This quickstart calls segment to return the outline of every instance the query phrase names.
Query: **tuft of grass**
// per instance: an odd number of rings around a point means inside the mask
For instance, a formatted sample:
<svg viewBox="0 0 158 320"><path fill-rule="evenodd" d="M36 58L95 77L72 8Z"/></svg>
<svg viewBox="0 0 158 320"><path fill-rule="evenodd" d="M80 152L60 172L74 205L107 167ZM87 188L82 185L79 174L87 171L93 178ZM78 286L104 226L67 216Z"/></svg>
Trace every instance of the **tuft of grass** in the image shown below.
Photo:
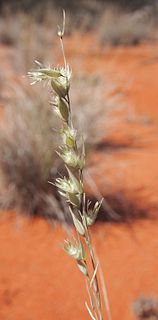
<svg viewBox="0 0 158 320"><path fill-rule="evenodd" d="M99 37L101 44L107 44L115 46L122 45L128 46L129 45L136 45L143 41L151 39L152 35L152 21L151 17L150 12L147 8L142 9L132 12L126 12L121 9L116 5L114 6L110 6L106 8L102 17L98 30Z"/></svg>
<svg viewBox="0 0 158 320"><path fill-rule="evenodd" d="M100 76L94 75L89 75L85 73L81 73L73 78L71 90L71 95L74 102L74 108L72 109L75 126L76 126L78 130L82 132L84 136L86 144L91 148L92 148L100 142L113 127L113 123L120 120L119 115L115 116L113 112L117 109L118 110L124 107L122 103L120 105L119 94L111 95L116 85L108 80L103 80Z"/></svg>
<svg viewBox="0 0 158 320"><path fill-rule="evenodd" d="M64 1L64 8L66 4L67 14L67 19L66 23L67 27L67 34L71 34L74 30L87 31L95 30L98 34L101 44L120 45L134 45L152 38L153 36L153 24L157 28L157 5L152 4L148 5L144 3L144 7L140 8L136 6L134 12L132 8L121 4L121 1L117 3L114 0L111 5L107 0L104 4L102 1L86 1L84 0L79 2L73 1L70 3ZM0 43L7 45L16 47L18 50L18 56L22 59L20 69L21 70L24 65L24 71L30 69L32 62L35 58L45 63L48 61L52 60L52 51L51 49L54 44L56 26L59 13L59 8L63 7L62 2L50 2L42 3L41 1L31 6L26 10L25 6L20 6L18 10L10 4L7 8L4 4L1 12L0 27ZM48 50L43 50L44 48Z"/></svg>
<svg viewBox="0 0 158 320"><path fill-rule="evenodd" d="M0 203L1 207L9 208L12 207L24 212L31 214L39 214L53 216L58 219L62 219L57 193L54 188L51 188L51 193L48 182L47 182L50 176L55 177L59 162L60 161L56 161L55 147L56 149L57 139L54 132L53 135L52 127L54 120L51 109L44 104L44 95L40 96L36 96L36 100L23 94L23 99L22 97L16 100L6 107L4 112L3 121L0 122L0 143L1 147L0 160L0 191L1 189Z"/></svg>
<svg viewBox="0 0 158 320"><path fill-rule="evenodd" d="M4 10L4 11L0 18L0 44L6 45L11 47L16 50L16 60L15 65L17 70L21 71L25 74L32 65L32 61L36 60L47 62L51 58L56 56L52 53L52 45L54 41L55 32L51 32L55 24L56 26L56 11L45 9L45 17L41 22L40 17L38 10L29 14L21 11L13 13L9 10Z"/></svg>

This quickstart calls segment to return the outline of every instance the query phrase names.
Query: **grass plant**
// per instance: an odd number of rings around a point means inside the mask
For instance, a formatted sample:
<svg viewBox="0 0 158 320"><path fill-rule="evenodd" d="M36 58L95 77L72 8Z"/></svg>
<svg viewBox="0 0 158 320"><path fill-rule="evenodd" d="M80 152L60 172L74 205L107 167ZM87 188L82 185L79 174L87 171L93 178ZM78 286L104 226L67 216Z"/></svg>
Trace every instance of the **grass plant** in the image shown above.
<svg viewBox="0 0 158 320"><path fill-rule="evenodd" d="M132 45L136 45L142 42L149 40L153 38L153 15L151 15L151 9L147 7L138 10L133 12L129 12L124 10L115 4L105 8L104 12L102 15L101 21L98 28L98 33L101 45L105 45L104 44L116 46L122 45L127 46ZM117 29L116 27L117 24Z"/></svg>
<svg viewBox="0 0 158 320"><path fill-rule="evenodd" d="M61 126L59 133L61 140L61 145L57 148L57 153L64 163L67 172L65 176L61 176L56 178L55 182L48 181L50 184L56 187L59 193L65 200L68 206L69 210L76 232L76 236L72 237L72 239L65 240L64 247L67 254L75 260L78 267L86 279L87 289L89 297L89 303L85 302L86 307L92 320L103 320L103 307L101 301L101 297L98 279L98 274L99 262L96 260L91 239L90 228L94 223L102 203L102 200L98 201L92 206L85 193L84 188L84 176L83 171L85 164L85 149L83 137L74 127L72 119L71 105L69 92L70 88L71 70L67 62L65 55L63 41L65 26L65 13L63 10L63 24L62 28L58 27L58 34L60 41L64 62L64 67L47 68L37 61L38 69L28 72L33 84L43 81L46 81L51 87L53 91L53 98L52 105L57 116L61 121ZM107 302L107 296L105 296L105 300L107 308L107 315L109 320L111 319L109 308ZM104 294L107 290L103 290Z"/></svg>
<svg viewBox="0 0 158 320"><path fill-rule="evenodd" d="M51 216L55 217L56 212L59 218L61 212L59 199L57 202L57 193L55 187L50 192L50 187L47 183L47 180L51 177L55 177L59 162L54 151L57 145L57 135L55 138L55 132L53 142L51 137L52 133L52 124L54 123L54 119L51 110L46 107L45 100L47 95L39 95L34 99L37 90L33 90L33 95L28 96L27 93L22 91L18 92L18 87L16 87L17 98L13 101L13 95L12 98L12 104L10 100L4 109L3 118L0 124L0 143L1 147L0 160L0 204L1 208L13 208L18 211L26 213L30 215L37 215Z"/></svg>

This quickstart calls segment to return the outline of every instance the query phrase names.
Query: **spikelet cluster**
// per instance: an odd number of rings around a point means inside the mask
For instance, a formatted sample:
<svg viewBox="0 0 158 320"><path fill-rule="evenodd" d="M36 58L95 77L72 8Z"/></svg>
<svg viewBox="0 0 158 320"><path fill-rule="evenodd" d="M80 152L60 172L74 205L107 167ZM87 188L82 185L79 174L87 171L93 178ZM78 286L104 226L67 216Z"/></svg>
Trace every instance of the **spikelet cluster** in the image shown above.
<svg viewBox="0 0 158 320"><path fill-rule="evenodd" d="M57 178L54 182L49 182L57 187L59 193L65 200L67 202L72 219L77 235L77 240L74 241L70 240L66 240L64 244L64 248L67 254L75 260L80 271L87 277L90 289L93 291L92 296L90 300L92 309L86 305L89 313L92 319L97 319L96 313L98 315L100 320L103 319L101 309L100 296L96 274L97 268L95 265L94 256L89 233L89 228L96 220L102 201L97 201L93 207L91 203L86 197L84 192L83 177L83 171L85 164L85 151L83 139L76 130L73 125L71 113L70 100L69 96L71 75L72 73L70 68L66 62L65 56L63 50L64 63L64 67L52 68L48 68L37 62L38 66L37 70L30 71L28 75L31 79L31 85L45 80L51 87L53 92L53 101L52 105L57 116L61 121L61 127L60 134L62 143L57 151L58 155L62 158L66 168L66 176ZM91 257L93 272L91 276L88 270L86 250L88 250ZM63 28L57 32L61 42L62 51L63 49L63 45L64 27L65 21L63 18Z"/></svg>

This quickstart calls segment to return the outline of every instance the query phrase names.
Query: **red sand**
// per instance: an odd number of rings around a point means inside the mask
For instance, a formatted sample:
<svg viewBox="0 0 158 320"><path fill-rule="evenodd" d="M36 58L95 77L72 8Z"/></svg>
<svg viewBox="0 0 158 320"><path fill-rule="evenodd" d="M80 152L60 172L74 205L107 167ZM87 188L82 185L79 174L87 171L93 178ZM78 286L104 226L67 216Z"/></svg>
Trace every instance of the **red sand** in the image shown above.
<svg viewBox="0 0 158 320"><path fill-rule="evenodd" d="M84 308L84 302L86 298L86 292L84 284L84 279L75 266L75 264L62 250L60 246L64 238L64 232L59 228L52 230L45 222L40 220L30 223L25 223L21 225L17 225L10 219L1 223L0 242L1 246L0 257L0 279L1 283L0 292L0 320L21 319L44 319L48 320L55 319L89 319ZM131 309L131 305L136 298L141 294L158 295L157 273L158 263L158 253L157 224L154 222L145 221L136 223L130 228L123 226L98 225L93 231L93 236L95 240L95 244L104 274L106 280L110 303L113 319L134 319Z"/></svg>
<svg viewBox="0 0 158 320"><path fill-rule="evenodd" d="M104 194L114 192L122 192L139 206L148 210L149 217L153 214L157 214L158 202L157 192L158 188L158 113L157 109L158 101L158 57L156 53L158 44L143 45L133 48L104 49L100 53L93 39L82 38L77 35L72 39L67 40L68 53L74 69L83 68L90 72L96 72L102 75L107 74L118 84L118 89L127 101L132 104L135 111L134 116L128 123L120 123L115 133L107 138L115 145L129 144L128 148L123 147L119 148L98 151L92 156L91 165L94 165L93 174L100 189ZM66 235L60 227L53 229L44 221L37 219L29 222L23 219L9 217L1 220L0 230L0 320L48 320L89 319L84 304L86 293L83 277L77 269L74 262L62 251L60 244ZM131 307L134 300L138 298L140 294L158 296L157 272L158 268L158 222L149 218L145 220L138 220L130 224L97 224L92 231L95 245L102 267L106 281L113 320L135 320Z"/></svg>

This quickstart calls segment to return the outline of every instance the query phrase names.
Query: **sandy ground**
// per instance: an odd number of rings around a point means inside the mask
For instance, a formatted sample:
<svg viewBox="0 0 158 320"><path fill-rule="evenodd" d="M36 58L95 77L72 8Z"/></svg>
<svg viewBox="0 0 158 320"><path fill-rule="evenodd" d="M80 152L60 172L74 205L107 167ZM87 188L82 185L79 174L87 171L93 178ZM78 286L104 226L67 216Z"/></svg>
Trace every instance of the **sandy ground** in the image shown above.
<svg viewBox="0 0 158 320"><path fill-rule="evenodd" d="M95 247L101 263L107 286L111 311L113 320L135 320L131 304L141 295L158 296L157 272L158 268L158 223L157 219L158 199L157 193L158 187L158 113L157 109L158 101L158 65L157 44L144 44L137 47L112 49L108 48L99 50L97 44L92 37L81 37L76 34L73 38L66 40L67 53L75 73L79 68L87 71L92 74L98 73L102 76L107 75L116 83L115 90L121 93L122 99L130 105L130 110L122 122L118 124L114 132L109 135L91 157L90 162L90 169L99 189L113 203L115 197L115 206L120 215L126 215L131 223L97 223L92 231ZM38 219L31 221L17 217L14 212L10 215L2 215L0 226L0 320L48 320L89 319L84 304L87 296L83 277L75 267L75 263L62 251L61 244L66 234L61 227L53 228L45 221ZM5 57L5 50L1 48L0 52L1 56Z"/></svg>

